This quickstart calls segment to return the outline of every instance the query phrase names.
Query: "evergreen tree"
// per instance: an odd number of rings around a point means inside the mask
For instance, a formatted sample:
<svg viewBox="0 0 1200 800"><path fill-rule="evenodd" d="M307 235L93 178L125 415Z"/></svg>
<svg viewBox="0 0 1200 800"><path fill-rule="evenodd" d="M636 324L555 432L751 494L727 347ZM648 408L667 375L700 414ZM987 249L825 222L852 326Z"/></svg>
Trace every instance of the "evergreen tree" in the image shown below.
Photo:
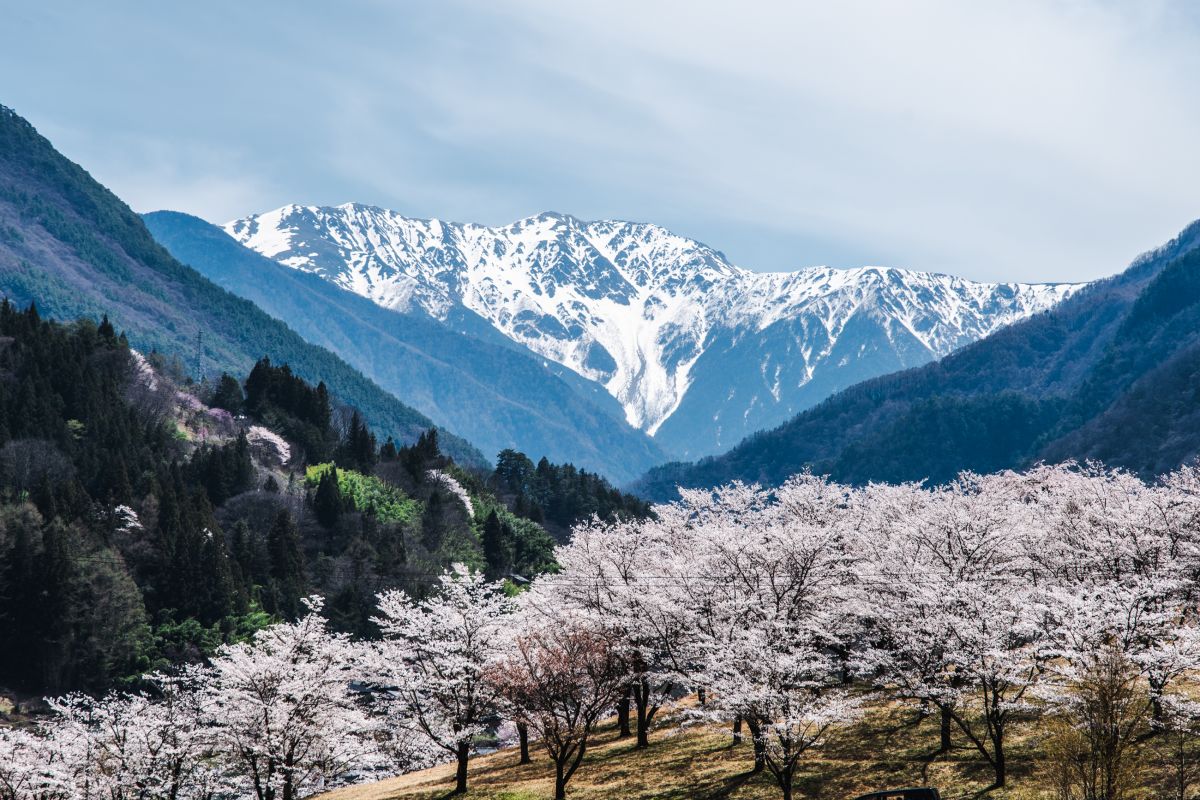
<svg viewBox="0 0 1200 800"><path fill-rule="evenodd" d="M344 466L370 475L378 457L376 439L362 420L357 410L353 411L345 439L339 448L338 457L338 462Z"/></svg>
<svg viewBox="0 0 1200 800"><path fill-rule="evenodd" d="M100 337L111 342L115 342L116 338L115 330L108 317L105 313L96 331Z"/></svg>
<svg viewBox="0 0 1200 800"><path fill-rule="evenodd" d="M245 602L239 602L241 595L234 581L234 574L226 547L224 535L213 516L211 507L203 494L199 494L195 500L197 522L199 526L198 539L198 568L196 572L195 599L192 604L192 615L205 624L217 622L235 612L244 612L246 608Z"/></svg>
<svg viewBox="0 0 1200 800"><path fill-rule="evenodd" d="M442 512L443 502L441 493L435 489L430 495L425 505L425 509L422 519L422 544L428 552L437 552L441 546L444 538L443 516Z"/></svg>
<svg viewBox="0 0 1200 800"><path fill-rule="evenodd" d="M297 618L302 610L301 600L307 594L303 554L300 549L299 534L291 514L285 510L279 510L267 538L267 547L270 564L271 590L267 610L290 619Z"/></svg>
<svg viewBox="0 0 1200 800"><path fill-rule="evenodd" d="M488 567L487 572L489 578L494 579L505 577L511 572L512 558L511 533L500 519L497 513L494 509L487 517L484 523L481 538L481 543L485 559Z"/></svg>
<svg viewBox="0 0 1200 800"><path fill-rule="evenodd" d="M255 475L248 441L242 432L235 441L219 446L205 446L195 452L189 464L189 475L191 479L203 484L213 505L220 506L230 497L252 488Z"/></svg>
<svg viewBox="0 0 1200 800"><path fill-rule="evenodd" d="M496 467L493 475L492 482L501 493L524 497L533 491L533 481L535 470L533 462L524 454L511 449L506 449L498 453Z"/></svg>
<svg viewBox="0 0 1200 800"><path fill-rule="evenodd" d="M129 477L125 459L114 456L110 460L110 465L106 472L108 478L106 496L112 504L128 504L133 500L134 492Z"/></svg>
<svg viewBox="0 0 1200 800"><path fill-rule="evenodd" d="M438 432L436 428L431 428L419 437L417 446L422 452L427 461L440 458L441 454L438 436Z"/></svg>
<svg viewBox="0 0 1200 800"><path fill-rule="evenodd" d="M338 475L336 465L331 467L321 475L313 500L313 508L318 522L326 528L331 529L335 527L343 509L343 502L338 479Z"/></svg>
<svg viewBox="0 0 1200 800"><path fill-rule="evenodd" d="M255 588L255 557L253 535L245 519L235 522L230 535L229 549L231 576L241 595L248 602L257 599ZM267 578L265 573L258 577Z"/></svg>
<svg viewBox="0 0 1200 800"><path fill-rule="evenodd" d="M245 400L242 387L235 378L226 373L222 373L209 403L213 407L224 409L235 415L241 413Z"/></svg>
<svg viewBox="0 0 1200 800"><path fill-rule="evenodd" d="M420 482L427 470L444 467L447 461L441 453L436 429L429 429L421 434L413 445L400 448L397 453L397 457L414 480Z"/></svg>

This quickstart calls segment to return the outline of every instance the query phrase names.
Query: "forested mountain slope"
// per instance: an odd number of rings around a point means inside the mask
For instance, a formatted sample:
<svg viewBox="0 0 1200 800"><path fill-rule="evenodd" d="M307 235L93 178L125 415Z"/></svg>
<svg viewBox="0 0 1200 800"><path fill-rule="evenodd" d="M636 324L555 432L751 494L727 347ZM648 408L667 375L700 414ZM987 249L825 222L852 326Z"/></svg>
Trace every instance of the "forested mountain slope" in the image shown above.
<svg viewBox="0 0 1200 800"><path fill-rule="evenodd" d="M138 354L107 320L63 324L43 319L35 308L18 309L5 300L0 305L0 523L0 689L32 694L136 684L138 673L204 658L223 642L240 640L274 619L291 619L303 610L303 597L320 593L334 627L366 638L378 633L371 621L377 592L402 587L419 597L451 563L464 563L494 579L525 580L554 567L555 538L580 520L646 517L650 508L589 473L508 451L493 475L463 468L441 450L436 429L423 433L411 447L376 440L353 409L344 420L322 385L311 386L285 366L262 359L243 377L226 376L200 387L175 381L159 356Z"/></svg>
<svg viewBox="0 0 1200 800"><path fill-rule="evenodd" d="M336 400L359 408L378 432L409 443L432 425L431 421L387 392L333 354L310 343L248 301L238 298L174 259L156 243L139 216L80 167L64 157L23 118L0 105L0 293L23 306L35 300L44 315L63 320L108 315L117 329L126 331L132 344L146 353L154 350L177 357L206 375L226 371L242 375L264 354L287 364L308 381L325 381ZM482 454L463 439L445 434L442 445L464 463L486 463Z"/></svg>
<svg viewBox="0 0 1200 800"><path fill-rule="evenodd" d="M630 480L667 459L649 437L630 426L614 403L610 414L596 398L612 402L601 390L588 398L555 374L547 364L514 346L485 340L428 317L418 309L410 314L388 309L310 273L293 270L244 247L219 228L195 217L162 210L144 216L149 230L176 258L287 324L312 343L327 348L444 427L459 432L489 455L511 448L561 462L572 462L620 481Z"/></svg>
<svg viewBox="0 0 1200 800"><path fill-rule="evenodd" d="M651 471L635 487L648 497L673 497L675 486L710 486L737 479L775 484L807 467L847 482L922 480L943 481L964 469L983 471L1022 466L1041 459L1095 458L1151 476L1200 454L1200 426L1195 424L1200 368L1200 225L1197 221L1168 244L1139 258L1124 273L1091 285L1049 311L1013 325L927 366L867 381L842 392L775 429L755 435L725 455L689 464L669 464Z"/></svg>

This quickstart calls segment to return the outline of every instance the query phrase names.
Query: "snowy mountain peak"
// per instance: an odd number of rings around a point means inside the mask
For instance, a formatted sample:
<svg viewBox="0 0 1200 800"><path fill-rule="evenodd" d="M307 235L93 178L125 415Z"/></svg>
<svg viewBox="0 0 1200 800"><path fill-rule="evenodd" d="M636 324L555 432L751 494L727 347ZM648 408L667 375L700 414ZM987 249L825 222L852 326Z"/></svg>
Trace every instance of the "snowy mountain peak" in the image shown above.
<svg viewBox="0 0 1200 800"><path fill-rule="evenodd" d="M228 223L224 230L248 247L293 268L311 272L394 310L422 310L444 321L457 306L475 312L513 341L604 386L621 404L630 423L654 435L675 416L677 429L703 421L711 430L697 438L680 430L668 444L682 454L695 455L728 447L756 427L778 422L850 382L927 361L1058 302L1078 287L1070 284L992 284L886 267L843 269L817 267L782 273L753 272L731 265L719 251L653 224L618 221L583 221L567 214L545 212L499 227L409 218L379 207L350 203L335 207L288 206ZM733 370L722 389L718 373Z"/></svg>

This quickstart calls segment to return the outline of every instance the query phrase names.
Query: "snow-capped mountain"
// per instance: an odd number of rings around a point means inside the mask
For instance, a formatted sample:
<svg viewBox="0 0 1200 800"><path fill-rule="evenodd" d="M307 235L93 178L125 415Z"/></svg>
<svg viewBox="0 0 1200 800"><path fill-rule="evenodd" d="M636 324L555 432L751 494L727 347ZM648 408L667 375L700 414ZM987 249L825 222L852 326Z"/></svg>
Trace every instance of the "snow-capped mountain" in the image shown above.
<svg viewBox="0 0 1200 800"><path fill-rule="evenodd" d="M501 227L414 219L372 206L348 204L336 207L288 206L228 223L224 230L248 247L293 268L310 272L394 310L420 310L445 321L464 308L479 315L512 341L603 386L620 403L629 422L653 435L667 450L690 458L730 447L755 430L774 425L854 382L938 358L1007 324L1054 305L1078 287L1071 284L989 284L943 275L873 267L846 270L818 267L787 273L759 273L735 267L718 251L652 224L611 221L584 222L568 215L545 213Z"/></svg>

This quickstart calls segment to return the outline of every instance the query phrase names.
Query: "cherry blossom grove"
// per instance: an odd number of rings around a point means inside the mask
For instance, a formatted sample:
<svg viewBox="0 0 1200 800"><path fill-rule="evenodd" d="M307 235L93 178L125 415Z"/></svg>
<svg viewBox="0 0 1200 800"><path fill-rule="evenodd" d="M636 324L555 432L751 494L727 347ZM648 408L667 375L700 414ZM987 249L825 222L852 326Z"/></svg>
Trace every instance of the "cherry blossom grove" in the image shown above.
<svg viewBox="0 0 1200 800"><path fill-rule="evenodd" d="M915 484L851 487L803 474L772 490L738 483L709 491L687 491L648 520L582 524L556 553L560 569L520 592L458 566L443 575L425 598L389 590L378 597L379 641L356 641L328 630L316 597L300 620L280 623L180 674L149 676L141 693L61 697L38 727L0 730L0 800L239 797L292 800L344 783L373 779L456 759L458 792L467 790L467 763L477 738L510 721L529 731L556 769L556 795L563 798L599 721L631 697L639 748L652 747L654 724L734 724L754 742L749 770L769 772L787 799L807 754L835 739L881 702L907 702L939 714L943 735L969 746L1000 787L1010 780L1009 738L1014 720L1053 714L1071 724L1082 679L1109 664L1126 665L1145 694L1145 716L1161 729L1196 731L1194 694L1200 662L1200 469L1186 467L1152 484L1093 466L1069 464L993 475L964 474L944 487Z"/></svg>

